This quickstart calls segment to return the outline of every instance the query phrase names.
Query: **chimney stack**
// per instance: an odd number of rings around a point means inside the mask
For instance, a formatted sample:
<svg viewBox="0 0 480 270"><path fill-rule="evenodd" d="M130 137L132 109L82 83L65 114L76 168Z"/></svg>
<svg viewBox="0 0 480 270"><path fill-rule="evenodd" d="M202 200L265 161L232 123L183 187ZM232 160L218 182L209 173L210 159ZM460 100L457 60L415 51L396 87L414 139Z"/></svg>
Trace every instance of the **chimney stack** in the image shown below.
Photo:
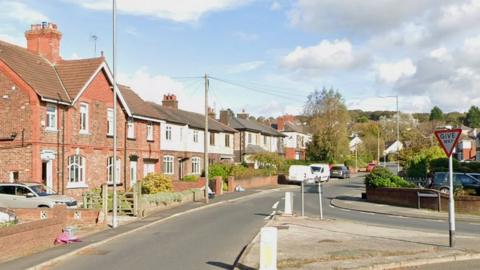
<svg viewBox="0 0 480 270"><path fill-rule="evenodd" d="M214 109L210 107L208 109L208 117L215 120L216 119L216 115Z"/></svg>
<svg viewBox="0 0 480 270"><path fill-rule="evenodd" d="M229 110L221 110L220 113L220 122L224 124L225 125L229 126L230 124L230 114Z"/></svg>
<svg viewBox="0 0 480 270"><path fill-rule="evenodd" d="M162 104L164 107L171 108L177 110L178 108L178 102L176 96L177 95L171 94L166 94L168 95L164 95L163 98Z"/></svg>
<svg viewBox="0 0 480 270"><path fill-rule="evenodd" d="M57 25L52 23L42 22L41 24L37 24L31 25L31 29L25 32L25 36L27 40L27 49L32 52L37 54L45 58L53 64L61 60L60 51L60 41L62 37L62 33L57 29Z"/></svg>
<svg viewBox="0 0 480 270"><path fill-rule="evenodd" d="M242 110L242 113L238 113L237 116L237 118L244 119L248 119L249 115L249 114L244 111L246 110Z"/></svg>
<svg viewBox="0 0 480 270"><path fill-rule="evenodd" d="M294 123L295 121L295 117L292 115L284 115L279 117L278 116L276 123L277 121L277 128L275 128L279 131L284 131L285 129L285 125L287 122Z"/></svg>

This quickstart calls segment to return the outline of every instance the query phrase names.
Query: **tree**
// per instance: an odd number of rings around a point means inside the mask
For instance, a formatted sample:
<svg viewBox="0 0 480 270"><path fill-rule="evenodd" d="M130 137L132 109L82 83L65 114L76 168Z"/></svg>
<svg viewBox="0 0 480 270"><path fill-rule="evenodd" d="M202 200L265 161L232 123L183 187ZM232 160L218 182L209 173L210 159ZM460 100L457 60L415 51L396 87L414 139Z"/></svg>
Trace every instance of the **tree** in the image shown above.
<svg viewBox="0 0 480 270"><path fill-rule="evenodd" d="M314 135L312 145L315 145L317 149L307 152L310 154L317 159L332 162L343 162L347 159L349 154L347 129L350 119L349 114L342 97L340 93L332 89L328 90L323 87L322 91L315 90L312 94L309 95L304 109L305 115L309 116L310 122L310 126Z"/></svg>
<svg viewBox="0 0 480 270"><path fill-rule="evenodd" d="M444 119L444 115L442 111L438 106L434 106L432 110L431 111L429 118L430 121L443 121Z"/></svg>
<svg viewBox="0 0 480 270"><path fill-rule="evenodd" d="M466 115L465 120L465 125L466 125L472 128L476 128L480 127L480 111L479 107L475 106L471 106L469 110Z"/></svg>

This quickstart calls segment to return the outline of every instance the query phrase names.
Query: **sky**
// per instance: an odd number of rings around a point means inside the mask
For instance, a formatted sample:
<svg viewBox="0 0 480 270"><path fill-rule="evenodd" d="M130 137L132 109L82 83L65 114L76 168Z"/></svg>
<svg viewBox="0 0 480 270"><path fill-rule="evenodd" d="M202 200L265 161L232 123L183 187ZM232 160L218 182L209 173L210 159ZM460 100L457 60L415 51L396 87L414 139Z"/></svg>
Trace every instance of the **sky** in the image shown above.
<svg viewBox="0 0 480 270"><path fill-rule="evenodd" d="M236 112L245 111L256 116L276 116L287 113L300 114L308 94L323 87L338 89L343 96L349 109L378 110L396 110L394 96L399 96L399 107L402 112L429 112L433 106L438 106L444 111L467 111L470 105L480 105L480 0L342 0L157 0L117 0L118 12L118 77L121 83L128 84L146 100L161 102L164 94L176 94L181 108L199 112L203 111L204 73L209 75L209 103L217 111L230 108ZM90 58L104 53L112 68L112 0L0 0L0 39L25 46L24 34L30 24L45 21L56 23L62 33L61 54L64 59ZM96 36L96 53L92 36Z"/></svg>

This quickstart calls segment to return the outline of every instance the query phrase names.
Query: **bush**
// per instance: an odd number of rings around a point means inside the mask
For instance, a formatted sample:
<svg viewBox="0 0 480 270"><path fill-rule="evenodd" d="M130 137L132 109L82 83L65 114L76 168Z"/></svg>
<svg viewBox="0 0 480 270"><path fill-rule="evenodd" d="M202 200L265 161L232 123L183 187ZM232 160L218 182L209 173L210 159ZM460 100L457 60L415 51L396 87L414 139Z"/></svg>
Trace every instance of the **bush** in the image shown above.
<svg viewBox="0 0 480 270"><path fill-rule="evenodd" d="M186 175L188 176L184 176L182 180L186 182L194 182L198 181L199 177L200 176L194 175Z"/></svg>
<svg viewBox="0 0 480 270"><path fill-rule="evenodd" d="M398 176L393 174L391 171L386 168L377 166L370 174L365 177L365 183L367 187L379 188L382 187L394 188L403 187L415 187L415 185Z"/></svg>
<svg viewBox="0 0 480 270"><path fill-rule="evenodd" d="M251 160L257 163L261 169L268 170L270 171L270 174L277 174L278 171L285 171L286 167L288 166L284 158L276 153L266 152L262 153L258 153L252 156Z"/></svg>
<svg viewBox="0 0 480 270"><path fill-rule="evenodd" d="M154 194L162 192L169 192L173 191L173 186L171 178L168 177L162 174L150 174L143 178L142 183L142 193L145 194Z"/></svg>
<svg viewBox="0 0 480 270"><path fill-rule="evenodd" d="M209 171L208 169L209 174L209 178L211 178L219 176L225 181L227 180L231 170L232 165L228 164L226 164L216 163L209 166Z"/></svg>

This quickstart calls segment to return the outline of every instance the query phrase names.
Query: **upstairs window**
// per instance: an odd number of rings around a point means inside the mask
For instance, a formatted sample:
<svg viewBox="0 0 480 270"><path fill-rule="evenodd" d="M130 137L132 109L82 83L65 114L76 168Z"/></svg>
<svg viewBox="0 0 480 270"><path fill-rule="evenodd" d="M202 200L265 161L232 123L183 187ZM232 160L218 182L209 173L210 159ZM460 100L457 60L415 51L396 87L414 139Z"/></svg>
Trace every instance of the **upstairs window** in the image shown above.
<svg viewBox="0 0 480 270"><path fill-rule="evenodd" d="M80 106L80 133L87 134L88 134L89 128L89 109L88 104L84 103L81 103Z"/></svg>
<svg viewBox="0 0 480 270"><path fill-rule="evenodd" d="M263 136L263 144L266 145L267 145L267 136Z"/></svg>
<svg viewBox="0 0 480 270"><path fill-rule="evenodd" d="M210 145L214 146L215 144L215 133L211 132L210 132L209 136L210 140Z"/></svg>
<svg viewBox="0 0 480 270"><path fill-rule="evenodd" d="M47 106L46 117L46 121L45 128L48 130L57 130L57 106L54 104L48 104Z"/></svg>
<svg viewBox="0 0 480 270"><path fill-rule="evenodd" d="M225 136L225 147L230 147L230 137L227 133Z"/></svg>
<svg viewBox="0 0 480 270"><path fill-rule="evenodd" d="M252 142L252 134L250 133L248 133L248 144L251 144Z"/></svg>
<svg viewBox="0 0 480 270"><path fill-rule="evenodd" d="M199 132L196 130L194 130L193 133L193 141L194 143L198 143L199 139Z"/></svg>
<svg viewBox="0 0 480 270"><path fill-rule="evenodd" d="M170 126L166 126L166 131L165 136L166 140L172 140L172 127Z"/></svg>
<svg viewBox="0 0 480 270"><path fill-rule="evenodd" d="M109 136L113 136L114 134L114 113L113 109L109 109L111 108L107 109L107 135Z"/></svg>
<svg viewBox="0 0 480 270"><path fill-rule="evenodd" d="M147 126L147 141L153 141L154 135L153 125L152 123L148 123Z"/></svg>
<svg viewBox="0 0 480 270"><path fill-rule="evenodd" d="M135 129L134 120L131 118L130 118L127 123L127 137L130 139L134 139L135 137Z"/></svg>

